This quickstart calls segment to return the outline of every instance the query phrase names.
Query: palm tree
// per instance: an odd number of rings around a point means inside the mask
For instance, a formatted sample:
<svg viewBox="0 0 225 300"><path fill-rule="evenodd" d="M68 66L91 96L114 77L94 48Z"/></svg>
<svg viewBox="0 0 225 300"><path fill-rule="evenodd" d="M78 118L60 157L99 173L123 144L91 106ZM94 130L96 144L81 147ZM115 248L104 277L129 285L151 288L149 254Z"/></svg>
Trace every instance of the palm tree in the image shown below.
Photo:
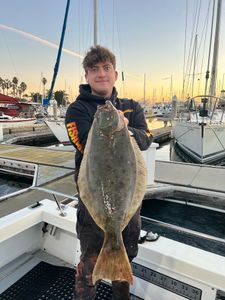
<svg viewBox="0 0 225 300"><path fill-rule="evenodd" d="M11 87L12 86L12 82L8 79L5 79L4 84L4 85L7 90L7 94L8 96L8 91Z"/></svg>
<svg viewBox="0 0 225 300"><path fill-rule="evenodd" d="M0 76L0 87L2 90L2 86L4 81Z"/></svg>
<svg viewBox="0 0 225 300"><path fill-rule="evenodd" d="M44 76L42 79L43 87L43 98L45 98L45 86L47 82L47 80Z"/></svg>
<svg viewBox="0 0 225 300"><path fill-rule="evenodd" d="M14 98L17 93L17 89L18 81L17 77L13 77L12 82L12 86L13 92Z"/></svg>
<svg viewBox="0 0 225 300"><path fill-rule="evenodd" d="M27 85L23 82L21 82L18 88L18 91L20 99L21 99L22 92L23 94L26 89L27 89Z"/></svg>
<svg viewBox="0 0 225 300"><path fill-rule="evenodd" d="M6 84L5 85L5 81L4 79L1 85L1 89L2 87L3 94L5 94Z"/></svg>
<svg viewBox="0 0 225 300"><path fill-rule="evenodd" d="M27 87L26 83L22 82L21 81L20 86L22 90L23 93L27 88Z"/></svg>

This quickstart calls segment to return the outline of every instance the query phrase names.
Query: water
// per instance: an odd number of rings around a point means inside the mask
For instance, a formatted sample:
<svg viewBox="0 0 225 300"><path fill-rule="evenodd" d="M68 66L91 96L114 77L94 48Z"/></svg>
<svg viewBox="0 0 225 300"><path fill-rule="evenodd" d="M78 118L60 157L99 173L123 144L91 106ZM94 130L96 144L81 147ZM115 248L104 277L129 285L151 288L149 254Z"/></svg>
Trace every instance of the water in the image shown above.
<svg viewBox="0 0 225 300"><path fill-rule="evenodd" d="M148 127L150 131L154 129L156 129L163 128L164 126L164 122L159 120L156 118L147 118L146 120Z"/></svg>
<svg viewBox="0 0 225 300"><path fill-rule="evenodd" d="M173 144L172 140L167 142L160 145L159 146L156 151L156 160L169 161L182 161L179 156L178 156L174 150ZM154 129L164 128L165 127L165 123L155 118L148 118L147 120L147 124L150 131ZM168 127L171 124L167 124Z"/></svg>
<svg viewBox="0 0 225 300"><path fill-rule="evenodd" d="M150 199L152 200L143 200L141 215L145 217L181 227L222 239L225 239L225 222L224 213L215 211L200 207L185 205L181 203L169 202L169 201ZM146 219L142 219L142 225L144 230L156 232L162 236L208 251L224 256L225 256L225 243L196 236L184 232L184 231L163 226Z"/></svg>
<svg viewBox="0 0 225 300"><path fill-rule="evenodd" d="M32 182L31 181L30 179L24 178L26 177L8 175L0 172L0 197L26 188L30 186Z"/></svg>

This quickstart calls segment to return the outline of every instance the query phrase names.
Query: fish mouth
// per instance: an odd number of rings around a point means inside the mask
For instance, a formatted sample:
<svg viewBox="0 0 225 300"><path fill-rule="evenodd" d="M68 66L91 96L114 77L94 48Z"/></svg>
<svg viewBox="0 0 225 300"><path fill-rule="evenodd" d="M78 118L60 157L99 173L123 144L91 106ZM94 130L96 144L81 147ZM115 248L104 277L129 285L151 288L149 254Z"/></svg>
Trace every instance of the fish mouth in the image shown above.
<svg viewBox="0 0 225 300"><path fill-rule="evenodd" d="M115 108L111 102L112 101L107 100L105 104L97 107L96 118L100 129L102 130L111 131L109 132L114 131L117 126L119 121L119 117L117 109Z"/></svg>
<svg viewBox="0 0 225 300"><path fill-rule="evenodd" d="M112 103L111 101L107 100L106 100L105 104L100 106L98 106L98 110L103 111L107 111L116 110L116 109Z"/></svg>

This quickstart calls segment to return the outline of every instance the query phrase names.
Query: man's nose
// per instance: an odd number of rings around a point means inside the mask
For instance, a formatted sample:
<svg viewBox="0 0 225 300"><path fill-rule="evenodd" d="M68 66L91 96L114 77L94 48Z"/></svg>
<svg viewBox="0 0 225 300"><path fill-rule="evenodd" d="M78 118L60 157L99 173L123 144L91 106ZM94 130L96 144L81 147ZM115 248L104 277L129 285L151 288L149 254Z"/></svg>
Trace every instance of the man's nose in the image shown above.
<svg viewBox="0 0 225 300"><path fill-rule="evenodd" d="M99 68L98 72L98 76L105 76L105 72L104 68Z"/></svg>

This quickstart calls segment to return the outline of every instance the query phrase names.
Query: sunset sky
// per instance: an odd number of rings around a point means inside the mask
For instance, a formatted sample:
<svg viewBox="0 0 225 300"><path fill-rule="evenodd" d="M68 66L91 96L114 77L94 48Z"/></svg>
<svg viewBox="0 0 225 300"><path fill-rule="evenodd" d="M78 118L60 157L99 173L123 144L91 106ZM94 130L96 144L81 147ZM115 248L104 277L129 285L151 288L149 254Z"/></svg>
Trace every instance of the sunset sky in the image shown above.
<svg viewBox="0 0 225 300"><path fill-rule="evenodd" d="M204 38L202 34L207 11L210 0L99 0L99 44L108 47L117 55L117 68L120 75L116 85L120 96L140 99L144 98L144 73L145 75L145 98L154 101L169 98L171 91L179 97L181 97L183 79L185 27L187 15L186 44L186 62L188 56L192 31L198 35L197 45L204 45ZM57 55L57 46L60 40L67 0L1 0L0 19L0 77L11 79L15 76L26 83L28 87L27 93L34 92L42 93L41 76L47 78L46 89L50 88L54 68ZM64 45L65 50L62 54L60 66L55 88L68 91L71 102L77 94L79 84L84 81L84 74L82 68L82 58L93 43L93 0L71 0ZM202 92L201 87L206 69L206 58L209 51L208 38L206 38L204 53L203 46L197 51L199 59L195 69L196 75L195 91ZM225 70L225 5L222 5L221 37L218 74L218 89L222 88ZM195 14L200 16L197 22L198 29L193 29L194 18ZM209 27L211 20L211 3L210 10ZM187 74L193 73L193 66ZM124 83L121 74L122 70L124 74ZM210 32L208 27L208 37ZM192 43L192 53L194 48Z"/></svg>

